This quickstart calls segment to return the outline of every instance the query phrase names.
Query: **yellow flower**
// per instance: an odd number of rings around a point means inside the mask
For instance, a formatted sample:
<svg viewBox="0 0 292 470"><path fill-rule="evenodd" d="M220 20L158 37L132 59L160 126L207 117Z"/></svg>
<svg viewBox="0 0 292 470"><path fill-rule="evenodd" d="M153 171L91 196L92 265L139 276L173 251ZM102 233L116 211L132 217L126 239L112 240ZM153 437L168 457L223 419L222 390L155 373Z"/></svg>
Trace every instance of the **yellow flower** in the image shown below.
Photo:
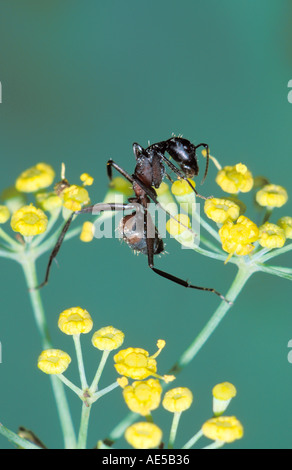
<svg viewBox="0 0 292 470"><path fill-rule="evenodd" d="M79 307L74 307L66 310L61 313L59 317L58 324L59 329L64 333L68 335L78 335L82 333L85 334L91 331L93 326L93 322L91 317L87 310L83 309Z"/></svg>
<svg viewBox="0 0 292 470"><path fill-rule="evenodd" d="M174 182L172 186L171 190L175 197L177 202L181 205L181 209L189 213L195 212L196 208L196 194L193 188L195 188L196 184L192 179L185 180L181 179Z"/></svg>
<svg viewBox="0 0 292 470"><path fill-rule="evenodd" d="M278 208L283 206L288 200L288 195L286 190L282 186L271 184L264 186L261 190L256 193L256 201L260 206L272 208L276 207Z"/></svg>
<svg viewBox="0 0 292 470"><path fill-rule="evenodd" d="M164 346L165 346L165 342L159 341L157 345L159 349L155 354L149 357L149 352L141 348L133 348L131 347L124 350L119 351L114 357L115 367L118 373L124 376L129 377L135 380L142 380L152 375L158 378L162 378L168 380L172 379L172 376L167 376L161 377L156 374L157 368L157 363L155 359L161 351Z"/></svg>
<svg viewBox="0 0 292 470"><path fill-rule="evenodd" d="M227 199L214 198L206 200L204 207L204 211L207 216L216 223L223 224L228 220L234 221L237 220L240 214L240 207L235 203Z"/></svg>
<svg viewBox="0 0 292 470"><path fill-rule="evenodd" d="M171 189L172 193L176 196L184 196L188 194L194 193L193 187L194 189L196 185L196 184L192 179L188 179L190 183L190 185L187 181L187 180L181 179L179 179L173 183ZM193 188L191 186L192 184Z"/></svg>
<svg viewBox="0 0 292 470"><path fill-rule="evenodd" d="M8 208L4 205L0 205L0 224L4 224L5 223L9 220L10 216L10 212Z"/></svg>
<svg viewBox="0 0 292 470"><path fill-rule="evenodd" d="M93 184L94 180L94 178L87 173L83 173L80 177L80 179L83 183L84 186L91 186Z"/></svg>
<svg viewBox="0 0 292 470"><path fill-rule="evenodd" d="M279 219L279 221L277 223L278 226L284 230L286 238L291 239L292 239L292 217L286 216Z"/></svg>
<svg viewBox="0 0 292 470"><path fill-rule="evenodd" d="M243 437L244 432L242 424L234 417L225 417L221 416L208 420L202 427L202 431L205 436L210 439L227 443L231 443Z"/></svg>
<svg viewBox="0 0 292 470"><path fill-rule="evenodd" d="M44 163L39 163L33 167L28 169L21 174L16 181L16 189L21 192L29 193L32 192L36 192L37 190L45 188L51 185L53 181L55 176L55 172L51 166Z"/></svg>
<svg viewBox="0 0 292 470"><path fill-rule="evenodd" d="M239 192L248 192L252 189L254 182L252 174L244 164L240 163L234 166L227 166L221 169L218 173L216 179L217 184L220 186L222 190L228 193L235 194Z"/></svg>
<svg viewBox="0 0 292 470"><path fill-rule="evenodd" d="M141 415L146 416L153 410L159 407L162 391L162 387L157 379L150 379L146 381L141 381L135 382L131 385L124 388L123 392L123 396L130 410Z"/></svg>
<svg viewBox="0 0 292 470"><path fill-rule="evenodd" d="M64 207L72 211L77 211L81 210L82 206L89 204L90 200L88 192L84 187L75 185L71 185L63 190L62 194L63 202Z"/></svg>
<svg viewBox="0 0 292 470"><path fill-rule="evenodd" d="M84 222L80 236L80 240L83 242L90 242L93 240L94 236L94 224L88 221Z"/></svg>
<svg viewBox="0 0 292 470"><path fill-rule="evenodd" d="M13 231L21 233L21 235L26 236L33 236L44 233L46 230L48 222L48 218L47 217L42 210L35 207L31 203L31 205L23 207L17 211L12 215L11 222L11 226Z"/></svg>
<svg viewBox="0 0 292 470"><path fill-rule="evenodd" d="M223 250L232 255L235 253L240 256L243 256L249 254L253 251L254 247L253 243L258 240L259 234L259 230L257 226L251 220L244 216L240 216L235 225L229 220L223 225L219 231L219 234L222 242L222 246ZM230 258L228 256L227 260Z"/></svg>
<svg viewBox="0 0 292 470"><path fill-rule="evenodd" d="M280 248L284 245L286 240L285 231L280 227L278 225L267 222L259 228L259 242L261 246L267 248L271 249L276 248Z"/></svg>
<svg viewBox="0 0 292 470"><path fill-rule="evenodd" d="M224 413L227 408L229 405L231 400L236 396L237 392L237 391L234 385L228 382L218 384L213 388L212 392L213 396L213 411L215 416L219 416L223 413Z"/></svg>
<svg viewBox="0 0 292 470"><path fill-rule="evenodd" d="M173 413L177 412L181 412L187 410L191 406L193 399L192 392L188 388L184 387L178 387L167 391L164 397L162 404L165 409Z"/></svg>
<svg viewBox="0 0 292 470"><path fill-rule="evenodd" d="M61 374L66 371L71 361L70 357L67 353L57 349L49 349L42 352L38 359L38 368L42 371L47 374Z"/></svg>
<svg viewBox="0 0 292 470"><path fill-rule="evenodd" d="M175 216L176 221L172 218L171 218L167 221L166 228L169 233L174 237L180 235L187 230L187 227L191 228L190 219L186 214L179 214Z"/></svg>
<svg viewBox="0 0 292 470"><path fill-rule="evenodd" d="M117 329L112 326L108 326L102 328L94 333L92 338L92 342L93 346L100 350L105 350L110 351L118 348L122 345L124 340L124 336L125 336L123 332Z"/></svg>
<svg viewBox="0 0 292 470"><path fill-rule="evenodd" d="M133 447L137 449L149 449L158 447L161 442L162 438L162 432L158 426L152 423L148 422L139 422L134 424L127 429L125 433L125 438L129 444Z"/></svg>
<svg viewBox="0 0 292 470"><path fill-rule="evenodd" d="M45 211L51 212L58 208L62 207L62 200L58 195L53 192L40 192L35 194L37 204Z"/></svg>
<svg viewBox="0 0 292 470"><path fill-rule="evenodd" d="M163 181L159 187L155 189L157 196L157 198L161 206L169 213L173 215L176 215L178 211L177 209L177 205L172 195L168 185L164 182Z"/></svg>

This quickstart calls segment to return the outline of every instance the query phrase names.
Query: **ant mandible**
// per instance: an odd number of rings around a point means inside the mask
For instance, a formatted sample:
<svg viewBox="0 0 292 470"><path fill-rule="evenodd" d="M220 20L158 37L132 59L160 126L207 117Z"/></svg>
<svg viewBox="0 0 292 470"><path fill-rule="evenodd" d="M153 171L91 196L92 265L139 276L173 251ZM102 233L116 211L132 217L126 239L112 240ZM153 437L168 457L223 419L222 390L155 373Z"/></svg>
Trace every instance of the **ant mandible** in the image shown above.
<svg viewBox="0 0 292 470"><path fill-rule="evenodd" d="M181 137L173 137L167 140L152 144L145 149L137 143L133 143L133 150L136 160L135 173L131 175L112 160L107 161L107 173L110 180L112 179L112 168L116 170L131 183L135 196L128 199L128 203L99 203L92 206L85 207L78 211L73 212L65 224L57 242L50 256L44 282L38 287L40 288L48 283L51 266L58 253L67 232L75 215L85 213L95 214L105 211L132 211L132 213L123 217L119 227L122 237L131 249L147 255L149 268L157 274L183 287L212 292L225 301L230 303L225 297L213 288L204 287L193 285L187 281L154 267L154 256L164 252L164 244L148 212L147 207L151 200L161 208L154 188L159 188L165 175L172 181L170 176L166 171L165 165L176 174L178 178L186 180L199 197L206 198L198 194L194 187L188 179L198 175L199 171L196 150L200 147L204 147L206 151L206 167L202 184L207 176L209 161L209 146L203 142L196 146L188 140ZM181 168L176 167L165 155L166 151Z"/></svg>

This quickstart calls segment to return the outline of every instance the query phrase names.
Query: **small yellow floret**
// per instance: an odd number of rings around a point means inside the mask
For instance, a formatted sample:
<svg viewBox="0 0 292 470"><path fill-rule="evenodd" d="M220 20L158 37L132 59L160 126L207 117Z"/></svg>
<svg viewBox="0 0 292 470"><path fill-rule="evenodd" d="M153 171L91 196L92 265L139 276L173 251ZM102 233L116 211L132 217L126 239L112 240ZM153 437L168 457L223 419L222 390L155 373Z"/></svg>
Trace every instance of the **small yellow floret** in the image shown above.
<svg viewBox="0 0 292 470"><path fill-rule="evenodd" d="M282 207L288 200L288 195L286 189L278 185L271 184L264 186L261 190L256 193L256 201L260 206L272 208L277 207Z"/></svg>
<svg viewBox="0 0 292 470"><path fill-rule="evenodd" d="M118 373L127 377L129 377L135 380L141 380L156 374L157 368L157 364L156 360L149 356L148 351L140 348L129 348L120 351L114 356L115 366Z"/></svg>
<svg viewBox="0 0 292 470"><path fill-rule="evenodd" d="M227 199L214 198L206 200L204 207L204 211L207 216L216 223L223 224L228 220L234 221L237 220L240 214L240 207L235 203Z"/></svg>
<svg viewBox="0 0 292 470"><path fill-rule="evenodd" d="M120 387L124 389L128 384L129 382L127 378L125 377L120 377L116 379L116 380Z"/></svg>
<svg viewBox="0 0 292 470"><path fill-rule="evenodd" d="M112 326L108 326L102 328L94 333L92 338L92 342L93 346L100 350L105 350L110 351L118 348L122 345L124 340L124 336L125 336L123 332L117 329Z"/></svg>
<svg viewBox="0 0 292 470"><path fill-rule="evenodd" d="M224 382L224 383L217 384L213 389L212 391L213 397L219 400L230 400L230 399L235 397L237 393L237 391L234 385L228 382Z"/></svg>
<svg viewBox="0 0 292 470"><path fill-rule="evenodd" d="M68 335L78 335L82 333L84 334L90 332L93 326L93 322L91 317L87 310L83 309L79 307L74 307L66 310L61 313L59 317L58 324L59 329L64 333Z"/></svg>
<svg viewBox="0 0 292 470"><path fill-rule="evenodd" d="M215 441L219 441L227 443L231 443L243 437L244 433L243 427L241 423L234 417L225 417L221 416L221 417L214 418L207 421L202 427L202 432L206 437Z"/></svg>
<svg viewBox="0 0 292 470"><path fill-rule="evenodd" d="M267 222L259 228L259 242L261 246L270 249L276 248L280 248L284 246L286 240L285 231L280 227L278 225Z"/></svg>
<svg viewBox="0 0 292 470"><path fill-rule="evenodd" d="M66 371L71 361L70 356L66 353L60 350L56 349L49 349L42 352L38 359L38 368L42 371L47 374L61 374Z"/></svg>
<svg viewBox="0 0 292 470"><path fill-rule="evenodd" d="M94 224L88 221L84 222L80 236L80 240L83 242L87 243L92 241L94 237Z"/></svg>
<svg viewBox="0 0 292 470"><path fill-rule="evenodd" d="M146 416L153 410L159 407L162 391L162 387L157 379L150 379L146 381L133 382L133 384L128 386L124 388L123 393L124 399L130 410L141 415Z"/></svg>
<svg viewBox="0 0 292 470"><path fill-rule="evenodd" d="M149 449L158 447L161 442L162 438L162 432L159 427L152 423L148 422L140 422L134 424L127 429L125 433L125 438L129 444L133 447L137 449Z"/></svg>
<svg viewBox="0 0 292 470"><path fill-rule="evenodd" d="M56 209L60 208L62 205L62 200L58 195L53 192L47 193L49 192L40 192L35 194L37 204L41 207L41 209L45 211L52 212Z"/></svg>
<svg viewBox="0 0 292 470"><path fill-rule="evenodd" d="M279 219L279 221L277 223L278 226L284 230L286 238L288 239L292 239L292 217L288 216L286 216Z"/></svg>
<svg viewBox="0 0 292 470"><path fill-rule="evenodd" d="M33 167L28 169L21 174L16 181L16 189L21 192L25 192L28 193L37 191L37 190L45 188L51 185L53 181L55 176L55 172L51 166L44 163L39 163Z"/></svg>
<svg viewBox="0 0 292 470"><path fill-rule="evenodd" d="M171 412L181 412L186 410L191 406L193 399L192 392L188 388L184 387L178 387L167 391L164 397L162 404L165 409Z"/></svg>
<svg viewBox="0 0 292 470"><path fill-rule="evenodd" d="M171 189L172 193L176 196L183 196L194 192L194 187L195 189L196 184L193 180L189 179L188 178L189 184L186 179L185 181L184 179L179 179L173 183Z"/></svg>
<svg viewBox="0 0 292 470"><path fill-rule="evenodd" d="M162 377L156 374L157 368L157 363L155 359L164 347L166 342L163 340L158 340L157 344L158 350L156 353L149 357L149 352L141 348L128 348L124 350L118 352L114 357L115 367L118 373L127 377L129 377L135 380L142 380L152 375L153 376L168 381L173 380L172 376L166 376Z"/></svg>
<svg viewBox="0 0 292 470"><path fill-rule="evenodd" d="M94 180L94 178L87 173L83 173L80 177L80 179L83 183L84 186L91 186L93 184Z"/></svg>
<svg viewBox="0 0 292 470"><path fill-rule="evenodd" d="M222 242L222 246L223 250L230 254L234 254L235 253L240 256L248 255L253 251L254 247L253 243L257 241L259 236L259 230L257 226L251 220L244 216L240 216L235 224L229 220L223 225L219 231L219 234Z"/></svg>
<svg viewBox="0 0 292 470"><path fill-rule="evenodd" d="M166 228L169 233L174 237L175 237L181 234L187 230L187 227L191 228L190 219L186 214L179 214L175 216L176 221L172 218L171 218L167 221Z"/></svg>
<svg viewBox="0 0 292 470"><path fill-rule="evenodd" d="M239 192L248 192L252 189L254 182L252 174L245 165L240 163L234 166L227 166L221 169L218 173L216 179L217 184L220 186L222 190L228 193L235 194Z"/></svg>
<svg viewBox="0 0 292 470"><path fill-rule="evenodd" d="M48 218L42 210L35 207L32 204L28 206L25 206L18 210L12 215L11 222L11 226L14 232L18 232L22 235L27 237L41 234L45 232L47 227L48 222Z"/></svg>
<svg viewBox="0 0 292 470"><path fill-rule="evenodd" d="M7 206L3 205L0 205L0 224L4 224L5 223L9 220L10 216L10 212Z"/></svg>
<svg viewBox="0 0 292 470"><path fill-rule="evenodd" d="M77 211L81 210L82 206L89 204L90 200L88 192L84 187L75 185L72 185L66 188L65 188L63 192L62 191L63 204L66 208L72 211Z"/></svg>

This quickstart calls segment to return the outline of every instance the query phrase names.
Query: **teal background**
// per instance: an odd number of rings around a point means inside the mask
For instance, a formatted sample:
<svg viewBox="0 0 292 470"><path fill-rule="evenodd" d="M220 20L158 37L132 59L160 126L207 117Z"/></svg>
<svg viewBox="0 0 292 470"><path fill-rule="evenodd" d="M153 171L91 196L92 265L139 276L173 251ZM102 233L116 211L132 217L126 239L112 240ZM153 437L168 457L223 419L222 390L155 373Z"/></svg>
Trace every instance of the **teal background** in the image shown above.
<svg viewBox="0 0 292 470"><path fill-rule="evenodd" d="M131 173L135 167L131 144L136 141L144 146L180 133L195 143L208 142L212 153L224 164L246 163L255 175L262 174L276 183L291 189L291 128L292 106L287 99L287 82L292 79L291 24L292 10L290 1L188 0L108 1L0 0L0 79L3 89L3 102L0 106L1 150L0 186L4 188L13 183L20 172L40 161L49 162L59 173L60 163L65 161L69 180L75 183L84 170L95 176L95 184L90 190L92 202L101 202L107 188L105 162L111 157ZM176 445L182 446L211 415L211 389L216 383L227 380L237 385L238 393L228 412L242 420L246 437L229 448L291 448L292 365L287 362L288 342L292 337L291 312L291 286L288 281L259 274L251 280L225 320L188 368L176 379L175 386L189 386L194 394L194 405L182 418ZM146 257L134 255L116 240L96 240L87 246L74 239L64 245L58 257L59 268L54 264L50 284L42 291L54 344L75 357L71 339L57 329L57 316L63 309L77 305L87 308L94 320L95 328L112 324L126 333L124 347L135 346L155 352L157 338L165 338L167 345L158 360L159 373L165 373L203 327L218 304L217 298L209 294L186 290L154 275L147 267ZM50 448L62 447L62 438L48 378L37 370L36 361L41 349L22 273L18 265L1 259L1 306L0 335L3 362L0 366L0 421L15 432L20 425L34 430ZM156 265L193 282L226 292L234 276L234 268L181 249L175 241L167 240L167 256L156 259ZM104 438L127 411L120 392L116 390L93 408L88 444L92 448L98 439ZM95 372L100 354L90 346L90 335L82 338L89 379ZM214 182L215 170L212 165L206 183L200 190L205 194L222 194ZM171 416L162 409L154 412L154 418L168 436ZM68 392L76 428L80 417L80 401ZM100 386L109 385L117 377L110 360ZM290 202L275 216L292 215ZM38 264L40 279L44 273L47 257L43 257ZM77 381L75 360L66 375ZM291 253L278 261L291 267ZM12 447L0 436L0 448ZM127 446L123 440L118 447Z"/></svg>

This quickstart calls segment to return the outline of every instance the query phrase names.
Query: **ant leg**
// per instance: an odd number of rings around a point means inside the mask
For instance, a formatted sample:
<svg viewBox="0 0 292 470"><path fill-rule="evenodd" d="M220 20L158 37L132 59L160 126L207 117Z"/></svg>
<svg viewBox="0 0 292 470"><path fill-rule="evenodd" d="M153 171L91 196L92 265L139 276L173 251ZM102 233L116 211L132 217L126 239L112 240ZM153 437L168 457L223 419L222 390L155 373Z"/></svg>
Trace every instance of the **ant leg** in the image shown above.
<svg viewBox="0 0 292 470"><path fill-rule="evenodd" d="M198 289L196 290L207 291L213 293L220 297L223 300L230 305L234 304L230 301L229 301L219 292L212 288L203 287L190 284L189 282L184 280L164 271L158 269L154 267L154 239L146 237L147 249L148 261L148 265L154 272L160 276L165 278L177 284L187 288ZM152 231L151 223L153 225L152 219L150 221L150 217L147 213L147 232L150 225Z"/></svg>
<svg viewBox="0 0 292 470"><path fill-rule="evenodd" d="M112 167L128 180L132 185L133 181L133 178L123 169L111 159L107 161L107 174L111 182L112 178Z"/></svg>
<svg viewBox="0 0 292 470"><path fill-rule="evenodd" d="M33 289L39 289L45 286L48 282L51 268L53 260L56 258L63 242L66 234L68 231L72 222L74 216L82 213L86 213L95 214L99 212L112 210L110 211L131 210L136 209L137 205L131 204L112 204L100 203L95 205L82 208L80 211L72 212L69 218L66 222L60 234L55 246L52 251L49 260L47 267L44 281L38 286Z"/></svg>
<svg viewBox="0 0 292 470"><path fill-rule="evenodd" d="M201 143L194 147L196 148L196 149L200 147L204 147L206 151L206 166L204 176L202 180L201 184L203 184L206 178L208 172L209 164L210 157L209 148L208 144L202 143Z"/></svg>

